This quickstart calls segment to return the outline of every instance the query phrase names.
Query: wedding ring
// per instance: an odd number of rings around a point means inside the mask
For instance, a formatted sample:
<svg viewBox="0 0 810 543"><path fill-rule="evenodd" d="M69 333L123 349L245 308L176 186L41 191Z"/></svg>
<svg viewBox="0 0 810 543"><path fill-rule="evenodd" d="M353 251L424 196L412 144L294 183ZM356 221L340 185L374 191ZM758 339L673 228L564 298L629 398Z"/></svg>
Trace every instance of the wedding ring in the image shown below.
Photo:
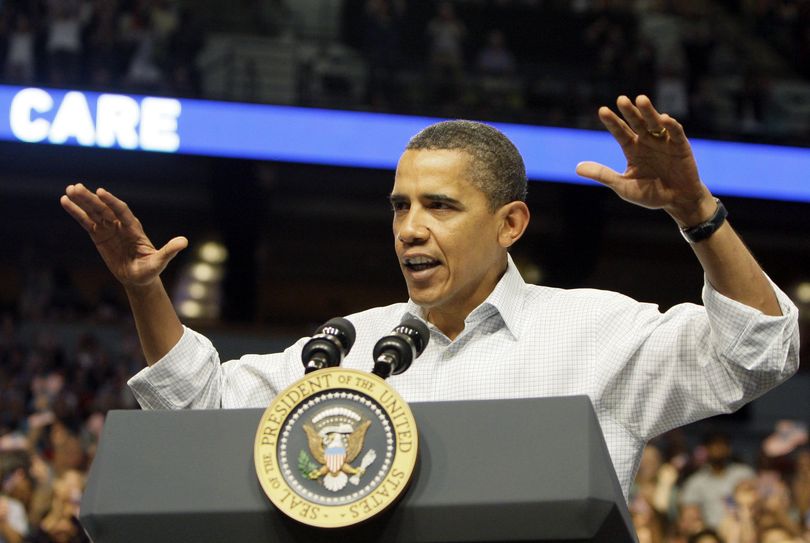
<svg viewBox="0 0 810 543"><path fill-rule="evenodd" d="M646 131L652 136L656 138L661 138L665 136L667 132L667 131L666 127L661 127L655 130L649 129Z"/></svg>

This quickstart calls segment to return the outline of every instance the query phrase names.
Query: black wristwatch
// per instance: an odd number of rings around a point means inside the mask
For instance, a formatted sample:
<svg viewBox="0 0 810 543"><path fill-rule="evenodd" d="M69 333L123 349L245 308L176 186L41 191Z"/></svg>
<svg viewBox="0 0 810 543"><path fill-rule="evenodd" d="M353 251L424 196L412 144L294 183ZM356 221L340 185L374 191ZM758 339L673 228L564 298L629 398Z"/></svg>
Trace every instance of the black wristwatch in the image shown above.
<svg viewBox="0 0 810 543"><path fill-rule="evenodd" d="M725 221L728 214L727 210L719 199L715 198L717 208L713 216L706 221L697 225L688 227L684 227L680 229L682 236L690 243L696 243L705 240L715 233Z"/></svg>

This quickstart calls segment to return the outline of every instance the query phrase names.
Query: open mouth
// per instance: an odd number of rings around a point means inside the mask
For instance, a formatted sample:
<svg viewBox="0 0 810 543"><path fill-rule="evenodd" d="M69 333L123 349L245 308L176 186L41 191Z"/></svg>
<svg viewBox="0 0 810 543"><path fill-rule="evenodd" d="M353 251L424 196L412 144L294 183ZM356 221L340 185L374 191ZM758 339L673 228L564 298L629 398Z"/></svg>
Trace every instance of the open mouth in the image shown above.
<svg viewBox="0 0 810 543"><path fill-rule="evenodd" d="M407 269L414 271L421 271L436 267L441 264L438 260L427 257L423 257L419 257L407 258L404 259L404 264Z"/></svg>

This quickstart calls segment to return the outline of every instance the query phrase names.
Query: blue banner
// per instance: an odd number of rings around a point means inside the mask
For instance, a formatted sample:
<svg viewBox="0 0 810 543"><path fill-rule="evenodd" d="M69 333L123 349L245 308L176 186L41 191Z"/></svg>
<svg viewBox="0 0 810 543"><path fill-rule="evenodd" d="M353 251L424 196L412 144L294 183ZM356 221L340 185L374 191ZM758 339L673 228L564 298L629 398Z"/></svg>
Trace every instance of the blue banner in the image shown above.
<svg viewBox="0 0 810 543"><path fill-rule="evenodd" d="M410 136L439 119L424 117L252 104L8 86L0 85L0 140L46 144L269 160L370 168L393 169ZM810 202L810 149L757 144L748 144L694 139L692 143L703 179L715 194ZM575 175L575 165L584 159L600 162L620 171L624 168L622 153L608 132L500 123L493 123L517 145L524 157L529 179L591 184Z"/></svg>

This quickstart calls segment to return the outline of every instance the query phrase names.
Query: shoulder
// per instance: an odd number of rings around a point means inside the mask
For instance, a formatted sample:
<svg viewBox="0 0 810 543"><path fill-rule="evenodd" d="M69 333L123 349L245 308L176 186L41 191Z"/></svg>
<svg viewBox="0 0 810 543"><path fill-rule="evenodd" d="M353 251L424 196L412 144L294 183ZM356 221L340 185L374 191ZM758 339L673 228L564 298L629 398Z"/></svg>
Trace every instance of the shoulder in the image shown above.
<svg viewBox="0 0 810 543"><path fill-rule="evenodd" d="M685 479L683 486L683 492L693 491L703 486L708 481L710 474L707 466L703 466Z"/></svg>
<svg viewBox="0 0 810 543"><path fill-rule="evenodd" d="M734 463L728 466L728 471L730 475L734 478L744 479L747 478L754 477L756 474L753 468L746 464L742 463Z"/></svg>
<svg viewBox="0 0 810 543"><path fill-rule="evenodd" d="M567 289L527 284L525 288L526 303L536 306L564 307L570 310L578 308L597 309L610 308L625 309L633 307L649 307L654 305L636 301L632 298L618 292L589 288Z"/></svg>

